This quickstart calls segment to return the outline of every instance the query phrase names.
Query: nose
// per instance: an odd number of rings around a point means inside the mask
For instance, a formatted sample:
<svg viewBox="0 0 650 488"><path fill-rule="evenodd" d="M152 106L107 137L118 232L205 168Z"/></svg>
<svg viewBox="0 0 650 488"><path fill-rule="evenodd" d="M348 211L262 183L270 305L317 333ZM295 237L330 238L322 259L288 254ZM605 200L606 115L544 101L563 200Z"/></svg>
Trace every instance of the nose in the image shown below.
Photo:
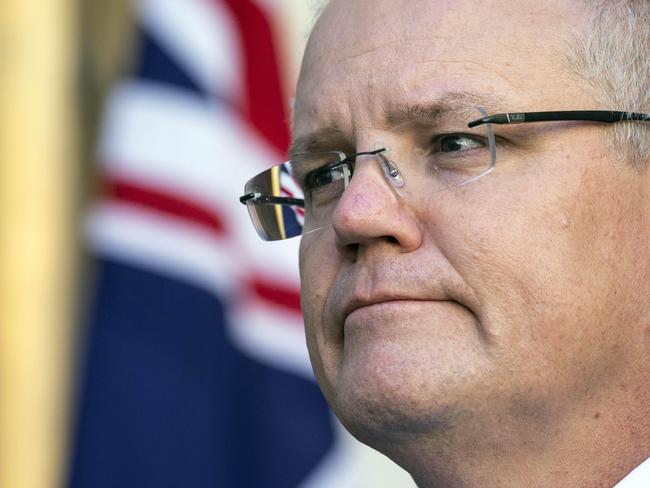
<svg viewBox="0 0 650 488"><path fill-rule="evenodd" d="M416 211L406 199L399 195L388 180L377 157L356 164L353 176L348 186L341 196L333 215L333 225L336 236L337 249L345 257L353 261L357 259L359 253L363 249L378 243L388 244L400 252L409 252L418 248L422 242L422 232L416 215Z"/></svg>

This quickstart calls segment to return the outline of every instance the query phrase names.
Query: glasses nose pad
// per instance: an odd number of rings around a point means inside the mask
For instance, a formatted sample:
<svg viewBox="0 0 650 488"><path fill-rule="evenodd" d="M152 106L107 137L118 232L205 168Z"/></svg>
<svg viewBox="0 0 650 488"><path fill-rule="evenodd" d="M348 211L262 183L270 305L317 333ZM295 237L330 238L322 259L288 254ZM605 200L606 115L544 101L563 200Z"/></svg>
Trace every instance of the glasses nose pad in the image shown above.
<svg viewBox="0 0 650 488"><path fill-rule="evenodd" d="M403 174L395 164L394 162L389 159L383 152L376 154L379 158L384 174L386 178L391 184L395 189L401 188L405 185L404 176ZM389 150L388 148L385 150Z"/></svg>

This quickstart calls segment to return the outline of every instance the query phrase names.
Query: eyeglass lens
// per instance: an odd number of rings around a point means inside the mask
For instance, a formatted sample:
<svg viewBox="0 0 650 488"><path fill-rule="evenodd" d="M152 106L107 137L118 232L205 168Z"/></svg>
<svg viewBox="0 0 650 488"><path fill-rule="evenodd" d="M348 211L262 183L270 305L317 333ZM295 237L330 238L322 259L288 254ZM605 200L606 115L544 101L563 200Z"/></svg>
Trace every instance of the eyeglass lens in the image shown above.
<svg viewBox="0 0 650 488"><path fill-rule="evenodd" d="M271 168L252 178L245 186L245 193L251 197L245 200L250 216L259 235L265 240L280 240L307 234L333 225L334 212L344 192L353 181L355 171L370 164L384 176L388 191L394 191L402 198L413 198L424 193L427 197L439 192L469 183L491 172L496 165L496 146L491 123L472 129L466 128L473 115L484 118L488 114L482 109L477 109L475 114L439 117L434 120L420 118L408 121L378 135L370 154L366 153L350 158L340 152L328 152L298 155L289 161Z"/></svg>

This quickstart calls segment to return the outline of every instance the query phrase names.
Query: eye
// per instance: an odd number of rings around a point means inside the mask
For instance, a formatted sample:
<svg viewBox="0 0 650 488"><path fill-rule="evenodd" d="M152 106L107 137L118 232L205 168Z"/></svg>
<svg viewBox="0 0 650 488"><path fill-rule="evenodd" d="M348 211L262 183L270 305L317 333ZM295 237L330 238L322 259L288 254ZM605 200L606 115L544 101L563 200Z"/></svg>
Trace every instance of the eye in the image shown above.
<svg viewBox="0 0 650 488"><path fill-rule="evenodd" d="M347 162L345 163L338 162L317 169L310 172L305 176L303 187L305 193L309 192L313 192L345 178L345 172L343 168Z"/></svg>
<svg viewBox="0 0 650 488"><path fill-rule="evenodd" d="M490 162L489 147L489 142L480 135L475 134L447 133L436 136L432 139L427 151L421 154L426 158L426 165L440 177L444 173L446 178L469 178L471 174L480 172L487 168ZM451 177L450 172L455 174Z"/></svg>
<svg viewBox="0 0 650 488"><path fill-rule="evenodd" d="M434 151L444 153L450 153L468 151L468 150L484 148L486 144L481 139L476 137L476 136L464 134L446 134L448 135L439 136L434 142Z"/></svg>

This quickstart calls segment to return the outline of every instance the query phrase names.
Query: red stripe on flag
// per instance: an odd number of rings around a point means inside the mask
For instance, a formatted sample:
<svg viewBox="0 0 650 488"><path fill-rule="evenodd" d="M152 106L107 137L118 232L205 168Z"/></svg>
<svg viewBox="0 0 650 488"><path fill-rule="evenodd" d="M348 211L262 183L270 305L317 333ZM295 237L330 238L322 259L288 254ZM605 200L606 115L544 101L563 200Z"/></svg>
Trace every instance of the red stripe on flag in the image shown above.
<svg viewBox="0 0 650 488"><path fill-rule="evenodd" d="M174 216L201 226L214 233L221 235L225 233L226 228L222 219L211 209L207 208L180 196L148 186L136 184L132 182L116 179L106 179L104 184L105 194L114 200L128 203L148 208L164 214Z"/></svg>
<svg viewBox="0 0 650 488"><path fill-rule="evenodd" d="M229 8L237 25L244 56L245 107L243 112L251 124L267 141L282 154L286 153L289 143L287 106L282 86L278 60L278 55L270 22L261 9L252 0L218 0Z"/></svg>
<svg viewBox="0 0 650 488"><path fill-rule="evenodd" d="M257 297L264 301L272 303L299 313L301 312L300 299L300 293L296 288L283 286L275 282L269 281L262 278L254 278L250 284L250 287Z"/></svg>

